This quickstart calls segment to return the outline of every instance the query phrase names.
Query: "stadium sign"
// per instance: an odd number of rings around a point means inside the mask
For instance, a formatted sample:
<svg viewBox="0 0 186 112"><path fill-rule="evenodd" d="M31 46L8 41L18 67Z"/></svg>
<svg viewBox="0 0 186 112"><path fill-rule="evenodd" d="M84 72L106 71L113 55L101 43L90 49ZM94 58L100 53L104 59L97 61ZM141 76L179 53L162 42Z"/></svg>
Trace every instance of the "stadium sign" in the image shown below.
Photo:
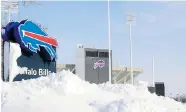
<svg viewBox="0 0 186 112"><path fill-rule="evenodd" d="M27 20L24 20L19 23L20 22L10 22L7 26L3 28L5 33L2 36L3 40L6 41L13 41L19 43L21 48L24 50L32 53L33 52L37 53L40 52L42 46L45 50L46 50L44 54L48 53L47 54L51 57L47 57L49 59L44 59L47 60L51 60L56 59L56 54L55 49L57 46L57 41L53 38L48 36L48 34L43 31L38 25L31 21ZM46 57L42 57L45 58L47 58Z"/></svg>
<svg viewBox="0 0 186 112"><path fill-rule="evenodd" d="M36 76L45 76L51 74L52 72L56 72L56 56L57 58L56 52L56 48L58 45L57 41L53 38L48 35L41 27L32 21L28 20L23 20L20 22L12 22L8 23L5 27L2 27L2 29L1 36L4 42L9 42L18 43L20 46L22 54L17 60L17 65L21 67L26 67L27 69L26 71L18 75L19 78L16 78L16 80L29 79ZM29 78L27 77L29 74ZM6 64L3 65L6 66Z"/></svg>
<svg viewBox="0 0 186 112"><path fill-rule="evenodd" d="M23 74L24 76L24 74L31 75L37 75L38 74L40 76L46 76L51 74L52 72L50 70L46 69L38 69L38 71L32 68L31 69L27 69L21 73L19 74Z"/></svg>

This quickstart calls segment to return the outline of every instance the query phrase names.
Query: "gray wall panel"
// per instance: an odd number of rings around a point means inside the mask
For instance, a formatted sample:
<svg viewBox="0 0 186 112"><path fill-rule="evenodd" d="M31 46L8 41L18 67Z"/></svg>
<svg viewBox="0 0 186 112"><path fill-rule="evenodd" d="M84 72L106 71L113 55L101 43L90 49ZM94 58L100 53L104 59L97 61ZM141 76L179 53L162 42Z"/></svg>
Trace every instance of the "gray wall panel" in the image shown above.
<svg viewBox="0 0 186 112"><path fill-rule="evenodd" d="M94 69L94 63L98 61L100 59L96 58L92 58L90 57L85 59L86 65L86 67L85 72L86 70L85 74L86 72L85 79L91 83L95 83L98 84L99 83L98 70L99 69Z"/></svg>
<svg viewBox="0 0 186 112"><path fill-rule="evenodd" d="M99 58L105 62L105 66L102 68L98 68L99 72L98 76L99 74L99 83L104 83L108 81L109 79L109 59L107 58Z"/></svg>
<svg viewBox="0 0 186 112"><path fill-rule="evenodd" d="M76 74L80 77L86 81L90 82L91 83L97 83L95 84L103 83L109 81L109 59L108 57L102 58L104 57L99 57L99 54L98 57L94 56L86 56L86 51L98 51L98 55L100 51L101 52L108 52L108 50L107 49L103 49L87 48L77 48L76 59ZM95 69L94 68L94 63L100 60L102 60L106 63L105 64L103 68L99 68L99 67Z"/></svg>

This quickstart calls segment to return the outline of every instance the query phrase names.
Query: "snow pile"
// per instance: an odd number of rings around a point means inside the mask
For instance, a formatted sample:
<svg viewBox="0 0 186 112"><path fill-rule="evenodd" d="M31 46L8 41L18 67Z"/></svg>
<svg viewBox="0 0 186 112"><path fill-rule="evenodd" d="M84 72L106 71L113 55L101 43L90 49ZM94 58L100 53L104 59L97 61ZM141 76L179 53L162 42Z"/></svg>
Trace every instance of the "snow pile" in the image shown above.
<svg viewBox="0 0 186 112"><path fill-rule="evenodd" d="M9 81L13 81L14 77L20 73L24 73L22 72L26 71L27 68L25 67L22 68L17 65L17 60L22 54L21 55L21 50L19 44L15 43L11 43L10 41L9 45L10 43L10 52L9 56L10 54L9 59L10 63L9 61L9 66L10 72Z"/></svg>
<svg viewBox="0 0 186 112"><path fill-rule="evenodd" d="M83 81L77 76L68 71L62 71L62 72L45 77L41 77L37 79L23 81L21 82L2 82L2 111L7 112L186 112L186 106L169 98L159 97L154 94L150 94L145 86L141 85L136 86L128 85L120 85L118 84L112 85L108 83L98 85L94 84L91 84L87 82Z"/></svg>
<svg viewBox="0 0 186 112"><path fill-rule="evenodd" d="M4 66L4 80L9 81L13 81L14 77L20 73L23 73L28 69L25 67L22 68L17 65L17 60L22 54L21 55L21 50L19 44L15 43L7 42L5 42L4 47L4 64L5 62L7 66Z"/></svg>

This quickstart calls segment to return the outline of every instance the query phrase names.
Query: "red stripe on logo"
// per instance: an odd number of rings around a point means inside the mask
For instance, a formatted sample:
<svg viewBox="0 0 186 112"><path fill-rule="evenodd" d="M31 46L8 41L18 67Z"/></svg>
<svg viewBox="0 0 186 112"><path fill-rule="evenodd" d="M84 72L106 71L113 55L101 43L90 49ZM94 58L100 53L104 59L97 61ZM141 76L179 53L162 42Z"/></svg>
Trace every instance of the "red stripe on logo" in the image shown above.
<svg viewBox="0 0 186 112"><path fill-rule="evenodd" d="M56 47L58 45L56 40L47 36L44 36L30 32L26 31L24 31L24 35L28 36L41 41L44 42L45 42L52 45Z"/></svg>

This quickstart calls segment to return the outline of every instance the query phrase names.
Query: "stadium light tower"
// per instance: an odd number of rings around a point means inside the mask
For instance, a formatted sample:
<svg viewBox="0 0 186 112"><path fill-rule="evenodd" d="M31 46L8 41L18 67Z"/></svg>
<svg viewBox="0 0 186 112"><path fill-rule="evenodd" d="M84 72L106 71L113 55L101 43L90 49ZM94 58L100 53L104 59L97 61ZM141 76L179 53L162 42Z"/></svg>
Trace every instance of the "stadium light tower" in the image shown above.
<svg viewBox="0 0 186 112"><path fill-rule="evenodd" d="M132 39L131 35L132 37L131 33L132 34L131 30L132 28L132 24L133 24L135 20L135 16L132 14L127 14L127 16L126 21L127 19L127 24L129 24L129 33L130 47L130 68L131 80L131 84L134 85L134 81L133 72L133 67L132 62L133 64L132 53Z"/></svg>
<svg viewBox="0 0 186 112"><path fill-rule="evenodd" d="M24 0L11 0L13 1L9 0L11 1L1 1L2 5L1 3L1 11L7 13L8 14L8 18L4 18L8 20L9 23L11 20L11 14L13 13L18 14L19 13L18 9L21 4L26 7L27 6L31 4L40 5L42 5L37 3L36 4L36 0L32 0L28 1Z"/></svg>
<svg viewBox="0 0 186 112"><path fill-rule="evenodd" d="M112 70L111 65L111 53L110 40L110 7L109 0L108 1L108 8L107 6L108 10L108 40L109 54L109 80L111 84L112 82L112 78L111 74Z"/></svg>
<svg viewBox="0 0 186 112"><path fill-rule="evenodd" d="M37 5L43 5L41 4L36 2L36 0L22 0L23 6L28 6L32 4Z"/></svg>
<svg viewBox="0 0 186 112"><path fill-rule="evenodd" d="M18 13L18 7L19 3L18 5L18 0L13 0L15 1L1 1L2 5L1 3L1 10L2 12L6 12L8 15L8 22L12 21L11 20L11 13Z"/></svg>

